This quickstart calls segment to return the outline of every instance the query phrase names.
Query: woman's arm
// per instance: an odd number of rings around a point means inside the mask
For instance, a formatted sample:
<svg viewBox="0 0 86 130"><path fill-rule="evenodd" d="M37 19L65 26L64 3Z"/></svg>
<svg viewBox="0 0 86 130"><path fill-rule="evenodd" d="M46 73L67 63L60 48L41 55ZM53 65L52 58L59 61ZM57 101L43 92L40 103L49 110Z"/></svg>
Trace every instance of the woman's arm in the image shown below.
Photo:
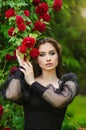
<svg viewBox="0 0 86 130"><path fill-rule="evenodd" d="M22 95L21 81L22 81L24 77L23 73L18 69L21 68L20 66L19 68L16 69L18 70L16 70L13 72L9 74L8 79L8 86L7 86L5 94L6 98L14 101L14 100L18 100Z"/></svg>
<svg viewBox="0 0 86 130"><path fill-rule="evenodd" d="M23 81L24 77L23 73L18 69L20 68L17 68L17 69L12 72L13 73L10 72L8 76L6 81L5 82L2 86L1 93L2 97L4 97L11 100L18 100L22 95L22 90L23 84L21 88L21 81Z"/></svg>
<svg viewBox="0 0 86 130"><path fill-rule="evenodd" d="M66 74L64 77L66 78L66 75L68 79L63 81L62 82L60 86L61 88L59 90L55 90L55 88L51 85L47 88L43 86L37 82L32 83L31 88L32 89L38 93L48 102L53 106L59 108L61 108L66 105L70 103L77 94L78 89L78 85L77 76L73 73L68 73L70 74Z"/></svg>
<svg viewBox="0 0 86 130"><path fill-rule="evenodd" d="M21 91L20 81L17 79L12 79L9 84L6 90L6 94L5 95L7 99L14 100L14 101L17 100L22 96Z"/></svg>
<svg viewBox="0 0 86 130"><path fill-rule="evenodd" d="M53 91L53 89L51 87L44 92L42 96L42 97L55 107L60 107L60 108L68 104L72 101L75 96L77 92L77 89L73 81L68 81L68 82L64 84L63 88L64 89L56 92L57 91Z"/></svg>
<svg viewBox="0 0 86 130"><path fill-rule="evenodd" d="M2 89L0 91L0 96L9 100L20 105L24 104L27 100L28 102L29 96L29 89L28 85L25 80L24 77L24 75L19 69L17 70L10 75L8 77L6 82L2 85ZM21 68L20 66L19 68Z"/></svg>
<svg viewBox="0 0 86 130"><path fill-rule="evenodd" d="M27 87L28 85L25 80L24 78L24 74L21 70L20 72L20 69L24 70L24 69L21 65L23 64L24 60L24 59L20 57L20 53L19 50L16 50L16 54L19 65L19 66L15 71L15 69L10 73L9 74L7 79L3 85L2 84L2 89L0 90L0 94L1 96L13 101L17 101L19 99L23 97L23 99L25 99L29 96L25 96L28 95L29 87Z"/></svg>

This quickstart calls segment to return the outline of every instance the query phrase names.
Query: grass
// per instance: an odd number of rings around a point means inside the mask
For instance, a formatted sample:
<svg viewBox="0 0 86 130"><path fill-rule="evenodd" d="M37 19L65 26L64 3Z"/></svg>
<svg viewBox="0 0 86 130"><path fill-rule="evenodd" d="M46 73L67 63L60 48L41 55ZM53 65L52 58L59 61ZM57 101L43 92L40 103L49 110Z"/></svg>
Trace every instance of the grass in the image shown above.
<svg viewBox="0 0 86 130"><path fill-rule="evenodd" d="M85 127L86 129L86 96L83 96L80 95L76 96L76 97L73 101L69 106L67 110L66 115L65 122L67 123L69 123L67 122L72 123L72 125L74 125L78 128L79 127Z"/></svg>
<svg viewBox="0 0 86 130"><path fill-rule="evenodd" d="M80 118L84 119L85 117L86 119L86 96L82 96L78 95L69 106L67 112L73 112L74 117L75 119Z"/></svg>

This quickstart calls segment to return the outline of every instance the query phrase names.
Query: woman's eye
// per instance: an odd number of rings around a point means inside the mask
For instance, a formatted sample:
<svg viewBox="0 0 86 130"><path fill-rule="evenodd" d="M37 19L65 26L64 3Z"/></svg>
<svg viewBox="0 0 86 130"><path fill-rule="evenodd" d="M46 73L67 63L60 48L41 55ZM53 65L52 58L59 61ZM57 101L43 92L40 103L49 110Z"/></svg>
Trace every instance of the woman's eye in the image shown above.
<svg viewBox="0 0 86 130"><path fill-rule="evenodd" d="M55 53L56 52L51 52L50 55L54 55Z"/></svg>
<svg viewBox="0 0 86 130"><path fill-rule="evenodd" d="M46 55L44 54L39 54L39 56L43 57L44 56Z"/></svg>

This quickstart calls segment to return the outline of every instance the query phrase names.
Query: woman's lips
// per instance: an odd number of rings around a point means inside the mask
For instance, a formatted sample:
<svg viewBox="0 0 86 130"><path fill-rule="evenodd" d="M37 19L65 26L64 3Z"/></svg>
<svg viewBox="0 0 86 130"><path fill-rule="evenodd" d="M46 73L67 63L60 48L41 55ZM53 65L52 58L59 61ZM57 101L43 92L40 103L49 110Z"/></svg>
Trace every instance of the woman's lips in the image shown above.
<svg viewBox="0 0 86 130"><path fill-rule="evenodd" d="M44 64L47 66L52 66L52 63L46 63L48 64Z"/></svg>

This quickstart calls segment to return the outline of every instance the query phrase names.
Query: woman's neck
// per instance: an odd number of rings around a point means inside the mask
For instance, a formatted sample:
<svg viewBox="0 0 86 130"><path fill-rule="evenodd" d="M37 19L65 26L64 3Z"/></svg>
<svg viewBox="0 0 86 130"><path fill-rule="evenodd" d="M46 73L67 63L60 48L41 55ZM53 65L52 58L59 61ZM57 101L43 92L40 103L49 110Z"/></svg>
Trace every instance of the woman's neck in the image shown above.
<svg viewBox="0 0 86 130"><path fill-rule="evenodd" d="M54 81L58 79L57 74L56 76L56 71L55 70L51 71L47 71L43 70L41 77L42 79L48 82Z"/></svg>
<svg viewBox="0 0 86 130"><path fill-rule="evenodd" d="M35 80L44 86L46 86L50 84L52 84L55 88L59 88L58 80L59 82L59 80L56 74L56 71L44 71L43 69L42 75L36 78Z"/></svg>

